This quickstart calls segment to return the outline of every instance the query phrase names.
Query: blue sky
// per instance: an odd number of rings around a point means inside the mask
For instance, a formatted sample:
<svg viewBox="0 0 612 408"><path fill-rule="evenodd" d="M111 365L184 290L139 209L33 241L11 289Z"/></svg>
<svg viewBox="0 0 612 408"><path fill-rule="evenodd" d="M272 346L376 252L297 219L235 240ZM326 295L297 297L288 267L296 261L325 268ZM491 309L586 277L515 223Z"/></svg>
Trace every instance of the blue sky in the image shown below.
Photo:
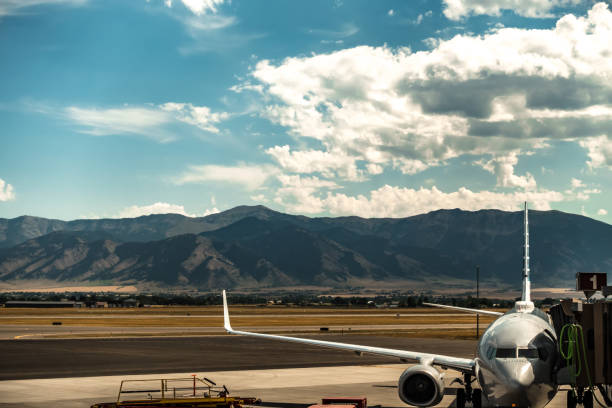
<svg viewBox="0 0 612 408"><path fill-rule="evenodd" d="M612 223L612 54L609 50L612 27L610 4L576 0L298 1L151 0L111 1L83 0L0 0L0 217L10 218L26 214L59 219L123 217L170 212L199 216L241 205L262 204L280 211L315 216L403 217L443 208L518 210L526 199L534 209L559 209Z"/></svg>

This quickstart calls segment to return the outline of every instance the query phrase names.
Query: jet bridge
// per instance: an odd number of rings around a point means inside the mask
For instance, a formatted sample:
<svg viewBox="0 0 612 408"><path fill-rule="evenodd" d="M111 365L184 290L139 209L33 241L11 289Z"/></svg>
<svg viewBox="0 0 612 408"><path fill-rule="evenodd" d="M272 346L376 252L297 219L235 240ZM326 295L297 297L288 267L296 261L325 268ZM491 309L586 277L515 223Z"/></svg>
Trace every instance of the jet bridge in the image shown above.
<svg viewBox="0 0 612 408"><path fill-rule="evenodd" d="M568 407L573 406L577 403L583 403L586 408L593 407L593 394L591 390L598 387L607 406L612 407L612 298L607 294L612 294L612 288L604 286L606 283L605 274L585 273L577 273L577 290L584 290L589 300L585 301L576 299L564 300L558 305L551 307L549 312L559 341L560 358L558 363L557 380L558 385L570 385L573 389L568 396Z"/></svg>

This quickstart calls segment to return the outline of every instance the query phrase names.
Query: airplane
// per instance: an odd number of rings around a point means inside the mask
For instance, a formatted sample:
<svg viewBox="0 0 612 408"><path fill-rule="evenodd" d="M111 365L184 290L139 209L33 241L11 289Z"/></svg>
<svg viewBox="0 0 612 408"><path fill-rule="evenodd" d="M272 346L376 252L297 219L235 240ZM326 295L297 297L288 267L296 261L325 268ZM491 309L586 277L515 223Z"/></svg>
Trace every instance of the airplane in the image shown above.
<svg viewBox="0 0 612 408"><path fill-rule="evenodd" d="M543 407L555 397L558 387L555 381L555 369L558 357L557 338L549 316L534 306L530 296L528 208L525 202L524 211L524 247L521 300L516 301L514 307L506 313L434 304L425 305L485 315L490 315L499 317L485 330L478 343L476 357L472 359L394 349L358 345L328 341L240 331L231 327L225 290L223 291L224 327L228 333L274 340L284 341L351 351L359 355L366 353L400 358L402 362L414 361L418 363L406 369L399 378L398 389L399 398L406 404L422 407L436 406L442 400L445 390L443 375L436 367L453 369L462 373L463 379L453 380L464 387L457 390L456 408L464 408L467 400L475 408L481 408L484 401L488 406L503 407ZM571 390L568 393L568 407L575 407L576 403ZM474 380L480 385L480 389L471 387Z"/></svg>

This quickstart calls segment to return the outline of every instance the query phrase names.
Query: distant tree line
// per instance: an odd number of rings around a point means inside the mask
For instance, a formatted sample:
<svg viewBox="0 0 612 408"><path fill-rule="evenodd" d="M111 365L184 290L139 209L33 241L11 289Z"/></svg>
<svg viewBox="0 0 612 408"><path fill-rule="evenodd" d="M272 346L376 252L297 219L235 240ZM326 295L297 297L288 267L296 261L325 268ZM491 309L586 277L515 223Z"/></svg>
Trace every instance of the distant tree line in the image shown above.
<svg viewBox="0 0 612 408"><path fill-rule="evenodd" d="M437 303L472 308L512 308L515 299L476 298L472 296L460 297L439 296L420 294L405 295L397 294L383 294L375 296L331 296L314 293L292 293L246 294L230 294L229 299L232 304L253 305L269 305L293 307L353 307L357 308L380 307L396 307L403 308L420 307L424 302ZM92 293L26 293L15 292L11 293L0 293L0 304L10 301L72 301L81 302L86 306L92 306L99 302L105 302L117 306L138 306L157 305L198 306L221 305L222 299L220 293L190 294L163 293L141 294ZM535 306L548 305L556 303L554 299L548 298L537 302Z"/></svg>

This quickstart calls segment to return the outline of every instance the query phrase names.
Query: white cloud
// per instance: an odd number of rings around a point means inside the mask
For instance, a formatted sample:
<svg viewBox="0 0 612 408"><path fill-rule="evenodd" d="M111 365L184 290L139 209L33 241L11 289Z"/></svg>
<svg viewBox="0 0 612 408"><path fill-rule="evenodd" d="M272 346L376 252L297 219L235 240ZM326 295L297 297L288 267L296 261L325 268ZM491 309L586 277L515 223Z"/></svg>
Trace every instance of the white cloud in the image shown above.
<svg viewBox="0 0 612 408"><path fill-rule="evenodd" d="M217 133L218 129L213 124L228 118L228 113L212 113L209 108L204 106L200 107L191 104L170 102L157 106L145 106L137 107L125 106L117 108L86 108L73 106L65 108L62 115L83 128L78 130L82 133L98 136L117 135L123 135L127 134L144 136L162 142L169 142L175 140L175 135L166 126L180 122L186 123L208 132Z"/></svg>
<svg viewBox="0 0 612 408"><path fill-rule="evenodd" d="M0 17L10 15L17 15L22 13L24 9L38 6L51 5L57 5L80 6L86 4L89 0L2 0L0 3Z"/></svg>
<svg viewBox="0 0 612 408"><path fill-rule="evenodd" d="M199 16L208 13L216 13L218 9L218 6L222 5L226 0L180 0L184 6L188 9L194 14ZM165 0L165 4L168 8L173 6L173 0Z"/></svg>
<svg viewBox="0 0 612 408"><path fill-rule="evenodd" d="M415 189L390 186L386 185L369 193L369 197L362 195L352 196L340 193L329 192L325 195L315 195L312 190L299 189L285 194L278 194L275 201L291 211L295 211L314 214L326 211L334 215L356 215L364 217L405 217L440 209L449 209L458 208L471 211L483 209L499 209L507 211L518 211L524 201L528 201L531 207L538 210L551 210L551 203L563 201L564 197L560 192L542 190L507 193L484 191L475 192L463 187L454 192L446 193L434 187Z"/></svg>
<svg viewBox="0 0 612 408"><path fill-rule="evenodd" d="M182 205L173 204L162 202L157 202L151 205L139 206L135 205L127 207L120 211L118 215L111 218L135 218L137 217L155 214L167 214L171 213L183 215L189 217L200 217L220 212L217 208L207 209L201 214L189 214Z"/></svg>
<svg viewBox="0 0 612 408"><path fill-rule="evenodd" d="M155 139L161 142L168 142L174 139L172 135L160 129L160 126L170 123L172 120L172 116L166 112L154 108L130 107L104 109L90 108L82 108L73 106L65 109L66 116L77 124L85 127L79 132L99 136L129 134L136 134L141 135Z"/></svg>
<svg viewBox="0 0 612 408"><path fill-rule="evenodd" d="M2 179L0 179L0 201L8 201L13 200L15 199L15 195L14 190L12 185L7 183Z"/></svg>
<svg viewBox="0 0 612 408"><path fill-rule="evenodd" d="M182 24L192 41L178 47L178 51L184 55L209 52L226 52L230 49L243 46L251 41L265 37L263 33L250 33L229 29L240 22L236 17L219 12L220 6L227 2L223 0L180 0L189 12L172 7L179 1L166 1L165 5L176 10L168 14Z"/></svg>
<svg viewBox="0 0 612 408"><path fill-rule="evenodd" d="M584 183L580 180L575 178L571 178L571 183L572 189L583 188L585 187Z"/></svg>
<svg viewBox="0 0 612 408"><path fill-rule="evenodd" d="M480 163L484 169L496 175L497 179L497 185L503 187L516 187L531 190L536 189L536 180L529 172L524 176L518 176L514 174L514 168L518 162L517 152L511 152L506 155L496 157L486 162L480 162Z"/></svg>
<svg viewBox="0 0 612 408"><path fill-rule="evenodd" d="M443 12L446 17L452 20L458 20L464 17L472 15L490 15L499 16L503 10L509 10L519 15L534 18L538 18L553 17L552 12L556 7L574 4L578 4L580 0L443 0L445 7Z"/></svg>
<svg viewBox="0 0 612 408"><path fill-rule="evenodd" d="M609 40L612 36L612 14L603 3L598 3L583 17L568 15L559 19L555 27L548 30L500 28L482 36L458 35L449 40L439 40L431 51L412 52L406 48L371 47L363 46L312 56L289 58L277 64L264 60L259 62L242 90L259 85L257 89L268 103L261 115L287 128L292 137L314 140L323 147L318 151L276 146L267 149L287 170L299 172L311 161L324 177L334 174L347 179L357 176L365 168L394 167L407 174L413 174L466 154L499 158L497 162L500 186L535 188L533 175L516 176L513 172L513 152L547 148L550 140L585 141L593 166L604 164L609 156L600 135L612 133L612 55L609 51ZM355 170L341 174L337 163L327 157L339 157Z"/></svg>
<svg viewBox="0 0 612 408"><path fill-rule="evenodd" d="M177 120L196 126L203 130L214 133L218 133L220 131L211 123L217 123L228 118L228 114L223 112L219 113L212 113L209 107L204 106L198 107L188 103L166 103L160 106L161 109L168 112L175 112Z"/></svg>
<svg viewBox="0 0 612 408"><path fill-rule="evenodd" d="M180 185L190 183L216 182L221 183L229 183L241 185L248 190L255 190L261 187L267 180L279 171L274 167L265 165L250 165L242 164L235 166L207 165L195 165L189 166L188 170L175 179L175 183Z"/></svg>
<svg viewBox="0 0 612 408"><path fill-rule="evenodd" d="M319 213L325 211L325 206L321 199L314 195L321 189L335 189L340 187L336 183L326 180L322 180L317 177L301 177L298 175L279 175L278 178L283 186L276 190L274 201L292 212L301 213Z"/></svg>
<svg viewBox="0 0 612 408"><path fill-rule="evenodd" d="M264 194L256 194L258 195L254 195L250 196L250 199L256 202L260 202L267 203L268 201Z"/></svg>
<svg viewBox="0 0 612 408"><path fill-rule="evenodd" d="M289 145L277 146L267 149L266 152L274 158L282 168L289 172L304 173L320 173L329 178L336 176L336 174L345 179L353 181L358 181L363 179L363 172L357 169L355 158L347 155L341 151L327 151L313 150L291 151Z"/></svg>
<svg viewBox="0 0 612 408"><path fill-rule="evenodd" d="M606 215L608 214L607 210L606 210L602 208L598 210L597 213L599 215Z"/></svg>
<svg viewBox="0 0 612 408"><path fill-rule="evenodd" d="M200 16L180 17L180 21L187 27L192 37L196 38L201 35L216 30L220 30L231 26L236 23L236 18L232 16L209 15Z"/></svg>
<svg viewBox="0 0 612 408"><path fill-rule="evenodd" d="M218 208L214 207L210 209L207 209L203 212L200 214L195 216L197 216L204 217L209 215L219 213L220 211Z"/></svg>
<svg viewBox="0 0 612 408"><path fill-rule="evenodd" d="M387 15L391 17L392 16L394 16L395 12L393 9L389 9L391 10L388 10Z"/></svg>
<svg viewBox="0 0 612 408"><path fill-rule="evenodd" d="M591 168L606 167L612 170L612 139L610 136L600 135L602 136L587 138L579 142L582 147L587 149L589 160L587 163Z"/></svg>

